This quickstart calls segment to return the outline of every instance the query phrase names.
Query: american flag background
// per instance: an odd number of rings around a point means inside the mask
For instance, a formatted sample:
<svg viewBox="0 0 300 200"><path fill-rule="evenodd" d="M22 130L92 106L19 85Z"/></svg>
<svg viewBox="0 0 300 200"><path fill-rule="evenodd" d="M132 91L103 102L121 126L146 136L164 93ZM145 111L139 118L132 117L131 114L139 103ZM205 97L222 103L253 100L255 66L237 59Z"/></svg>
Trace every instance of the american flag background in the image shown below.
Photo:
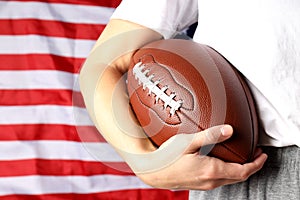
<svg viewBox="0 0 300 200"><path fill-rule="evenodd" d="M121 199L187 199L188 191L175 191L155 189L144 184L130 171L122 171L114 166L126 165L100 135L88 118L76 81L81 67L94 44L104 28L115 8L122 0L0 0L0 199L11 200L23 199L27 200L53 200L72 199L76 200ZM94 147L99 151L103 151L103 155L100 159L95 159L86 149L79 134L84 134L85 144ZM88 120L75 120L74 112L78 113Z"/></svg>

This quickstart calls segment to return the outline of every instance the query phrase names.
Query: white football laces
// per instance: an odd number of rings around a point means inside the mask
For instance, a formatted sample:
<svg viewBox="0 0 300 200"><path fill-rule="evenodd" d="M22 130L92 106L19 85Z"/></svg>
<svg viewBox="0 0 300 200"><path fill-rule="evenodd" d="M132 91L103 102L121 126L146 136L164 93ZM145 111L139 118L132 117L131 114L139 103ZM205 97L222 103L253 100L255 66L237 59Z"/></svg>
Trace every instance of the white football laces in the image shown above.
<svg viewBox="0 0 300 200"><path fill-rule="evenodd" d="M183 101L181 100L176 100L174 99L176 95L175 93L171 93L170 95L166 94L166 91L169 87L167 85L162 87L163 88L157 87L160 82L160 80L152 81L155 76L154 74L149 74L150 70L149 69L145 70L144 71L145 66L142 62L138 62L133 68L133 76L134 74L136 80L138 80L138 84L141 85L142 83L143 90L144 90L148 89L148 93L149 97L152 93L155 95L155 103L157 103L161 99L164 103L164 109L165 109L170 106L170 116L174 115L176 111L178 111L181 106L182 108Z"/></svg>

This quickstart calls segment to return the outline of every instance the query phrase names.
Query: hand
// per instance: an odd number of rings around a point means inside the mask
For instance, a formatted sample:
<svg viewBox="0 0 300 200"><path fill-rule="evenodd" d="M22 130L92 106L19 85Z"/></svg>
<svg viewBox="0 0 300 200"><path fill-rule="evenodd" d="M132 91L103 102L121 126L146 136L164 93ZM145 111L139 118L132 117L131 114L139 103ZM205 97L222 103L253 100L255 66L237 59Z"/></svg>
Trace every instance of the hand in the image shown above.
<svg viewBox="0 0 300 200"><path fill-rule="evenodd" d="M183 153L176 161L165 167L158 170L144 173L138 173L137 176L146 183L156 188L177 189L209 190L224 185L245 181L248 177L261 169L268 156L259 149L256 152L256 156L254 161L243 165L235 163L227 163L219 159L203 155L199 155L199 150L202 145L213 144L221 142L231 137L233 130L231 126L227 125L224 126L217 126L195 134L184 134L173 136L176 137L181 137L181 139L191 140L190 144ZM160 147L162 149L170 143L171 143L172 138Z"/></svg>

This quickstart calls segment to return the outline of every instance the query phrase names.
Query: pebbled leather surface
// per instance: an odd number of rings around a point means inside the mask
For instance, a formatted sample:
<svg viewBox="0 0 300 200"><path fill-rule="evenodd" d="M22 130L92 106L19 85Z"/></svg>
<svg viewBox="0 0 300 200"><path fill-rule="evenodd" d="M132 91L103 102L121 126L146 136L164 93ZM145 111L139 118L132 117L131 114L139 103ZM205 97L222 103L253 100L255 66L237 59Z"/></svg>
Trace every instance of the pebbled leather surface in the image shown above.
<svg viewBox="0 0 300 200"><path fill-rule="evenodd" d="M203 152L209 150L209 155L220 158L225 161L241 163L245 163L252 160L257 142L258 132L258 122L255 108L255 104L248 86L239 73L230 63L217 52L210 47L190 41L171 39L158 41L145 46L139 50L134 54L128 75L128 90L130 98L130 102L138 120L153 143L159 146L170 137L176 134L183 134L194 133L200 131L215 125L224 124L231 124L234 129L234 135L228 140L222 143L214 145L212 148L203 148ZM161 90L165 85L169 88L163 91L168 95L175 94L174 101L182 100L182 106L171 116L169 107L160 98L157 102L157 95L152 93L140 83L133 74L132 69L137 62L142 62L144 66L143 70L147 70L146 76L153 75L153 82L159 80L158 86Z"/></svg>

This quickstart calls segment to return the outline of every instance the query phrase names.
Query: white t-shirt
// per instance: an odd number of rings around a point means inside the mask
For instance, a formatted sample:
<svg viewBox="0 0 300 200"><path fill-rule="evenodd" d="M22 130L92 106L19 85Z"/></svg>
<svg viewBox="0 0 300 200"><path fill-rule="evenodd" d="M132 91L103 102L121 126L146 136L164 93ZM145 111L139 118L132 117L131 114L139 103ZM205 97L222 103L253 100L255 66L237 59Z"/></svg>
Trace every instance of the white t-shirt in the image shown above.
<svg viewBox="0 0 300 200"><path fill-rule="evenodd" d="M114 13L112 17L137 23L155 30L163 35L165 39L172 37L198 20L198 26L194 36L194 41L211 46L218 51L246 76L257 103L260 118L267 137L263 135L260 141L261 145L281 146L296 145L300 147L300 36L300 1L294 0L261 1L257 0L248 1L230 0L225 1L219 0L123 0Z"/></svg>

